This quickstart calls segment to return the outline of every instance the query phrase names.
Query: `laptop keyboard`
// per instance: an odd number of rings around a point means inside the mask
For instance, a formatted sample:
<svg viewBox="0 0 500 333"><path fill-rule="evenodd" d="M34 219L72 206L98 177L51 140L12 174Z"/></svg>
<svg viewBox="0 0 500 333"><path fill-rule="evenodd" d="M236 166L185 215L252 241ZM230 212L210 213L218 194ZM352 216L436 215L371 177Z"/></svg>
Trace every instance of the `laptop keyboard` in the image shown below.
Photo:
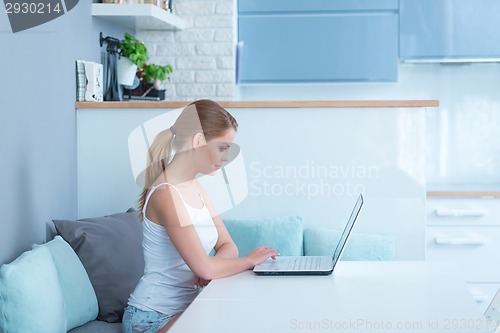
<svg viewBox="0 0 500 333"><path fill-rule="evenodd" d="M320 257L301 256L303 257L296 257L292 258L289 260L287 270L315 270L319 269L321 261L321 257Z"/></svg>

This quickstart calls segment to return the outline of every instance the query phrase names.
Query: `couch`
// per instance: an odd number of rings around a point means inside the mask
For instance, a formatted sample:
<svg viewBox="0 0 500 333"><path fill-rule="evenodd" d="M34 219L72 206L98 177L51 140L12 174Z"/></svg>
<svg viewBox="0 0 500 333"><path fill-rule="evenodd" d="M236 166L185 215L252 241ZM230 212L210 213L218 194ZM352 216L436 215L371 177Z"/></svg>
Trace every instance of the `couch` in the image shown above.
<svg viewBox="0 0 500 333"><path fill-rule="evenodd" d="M49 333L69 332L74 333L116 333L121 332L121 317L129 295L142 274L144 267L142 252L142 227L136 218L137 211L130 209L126 212L101 217L76 220L53 220L58 235L43 245L33 245L32 250L24 253L11 263L0 267L0 333L30 332ZM277 249L281 255L331 255L340 237L340 231L322 228L305 228L301 216L245 219L224 219L227 228L239 249L240 256L244 256L257 246L268 245ZM394 256L394 236L363 233L353 233L341 260L392 260Z"/></svg>

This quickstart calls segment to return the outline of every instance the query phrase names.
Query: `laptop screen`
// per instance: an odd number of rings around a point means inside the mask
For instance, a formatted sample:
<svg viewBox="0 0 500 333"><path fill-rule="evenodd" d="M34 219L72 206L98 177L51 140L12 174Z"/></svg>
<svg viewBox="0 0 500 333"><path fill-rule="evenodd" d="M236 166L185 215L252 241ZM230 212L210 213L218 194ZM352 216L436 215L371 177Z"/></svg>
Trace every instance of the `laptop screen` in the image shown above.
<svg viewBox="0 0 500 333"><path fill-rule="evenodd" d="M337 245L336 249L332 258L333 263L332 267L334 267L339 259L345 246L354 224L364 201L362 195L360 194L355 205L343 232Z"/></svg>

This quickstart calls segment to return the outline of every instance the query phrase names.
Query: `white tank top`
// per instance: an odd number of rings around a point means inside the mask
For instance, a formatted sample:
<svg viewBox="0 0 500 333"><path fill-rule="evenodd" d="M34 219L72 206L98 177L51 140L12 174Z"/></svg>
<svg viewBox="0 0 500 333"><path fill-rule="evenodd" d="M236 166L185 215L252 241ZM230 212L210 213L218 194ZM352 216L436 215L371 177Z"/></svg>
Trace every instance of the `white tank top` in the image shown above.
<svg viewBox="0 0 500 333"><path fill-rule="evenodd" d="M144 311L157 311L169 315L173 315L185 310L198 294L200 289L195 288L193 281L194 275L172 243L164 227L147 219L145 212L149 200L153 192L162 185L168 185L178 192L190 217L204 250L208 255L217 242L218 234L210 214L204 202L202 209L195 208L186 203L175 186L169 183L162 183L152 188L147 195L143 210L143 247L145 263L144 274L128 300L128 304Z"/></svg>

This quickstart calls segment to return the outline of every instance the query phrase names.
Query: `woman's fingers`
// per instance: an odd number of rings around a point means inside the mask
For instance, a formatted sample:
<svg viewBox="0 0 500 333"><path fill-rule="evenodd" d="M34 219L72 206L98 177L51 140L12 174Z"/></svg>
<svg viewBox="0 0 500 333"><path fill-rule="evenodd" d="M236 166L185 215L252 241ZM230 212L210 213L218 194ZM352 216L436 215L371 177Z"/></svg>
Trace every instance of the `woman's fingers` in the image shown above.
<svg viewBox="0 0 500 333"><path fill-rule="evenodd" d="M268 247L266 247L266 252L270 254L269 255L272 259L276 259L277 258L275 257L280 255L279 252L272 248Z"/></svg>
<svg viewBox="0 0 500 333"><path fill-rule="evenodd" d="M196 276L195 275L193 282L194 286L198 288L199 287L204 287L208 285L210 281L211 280L205 280Z"/></svg>
<svg viewBox="0 0 500 333"><path fill-rule="evenodd" d="M250 261L252 264L254 266L261 263L265 261L266 259L271 258L274 260L277 258L275 257L280 255L276 250L270 247L266 246L260 246L251 251L247 256Z"/></svg>

